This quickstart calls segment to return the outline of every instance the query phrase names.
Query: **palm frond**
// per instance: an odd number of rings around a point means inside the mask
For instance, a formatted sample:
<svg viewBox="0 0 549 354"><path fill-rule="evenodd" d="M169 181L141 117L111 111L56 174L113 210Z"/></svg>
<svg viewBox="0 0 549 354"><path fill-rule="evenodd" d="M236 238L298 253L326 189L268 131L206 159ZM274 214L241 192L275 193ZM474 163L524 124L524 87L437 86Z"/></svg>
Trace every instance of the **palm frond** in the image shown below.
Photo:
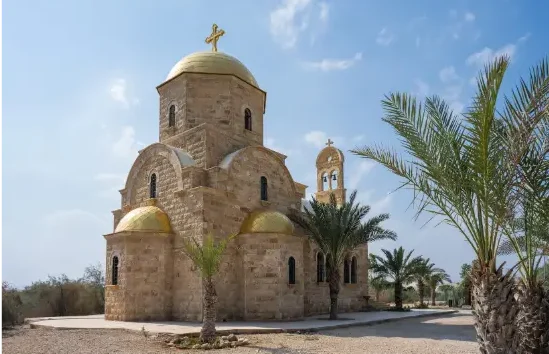
<svg viewBox="0 0 549 354"><path fill-rule="evenodd" d="M194 237L189 240L184 240L182 250L193 262L200 272L203 278L212 278L219 270L219 269L223 254L229 241L230 241L237 235L232 235L217 242L212 234L209 234L204 238L202 243L199 243Z"/></svg>

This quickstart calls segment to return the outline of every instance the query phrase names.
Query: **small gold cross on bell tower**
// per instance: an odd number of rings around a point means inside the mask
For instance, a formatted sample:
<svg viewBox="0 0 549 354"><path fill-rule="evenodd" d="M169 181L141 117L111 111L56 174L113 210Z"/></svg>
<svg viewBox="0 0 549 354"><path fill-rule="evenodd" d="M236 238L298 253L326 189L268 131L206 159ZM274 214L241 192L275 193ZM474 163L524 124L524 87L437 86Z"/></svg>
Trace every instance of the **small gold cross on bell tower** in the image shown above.
<svg viewBox="0 0 549 354"><path fill-rule="evenodd" d="M212 26L212 33L204 40L208 44L212 44L212 50L213 52L217 52L217 43L220 37L224 35L225 31L221 29L221 30L218 31L218 25L214 23Z"/></svg>

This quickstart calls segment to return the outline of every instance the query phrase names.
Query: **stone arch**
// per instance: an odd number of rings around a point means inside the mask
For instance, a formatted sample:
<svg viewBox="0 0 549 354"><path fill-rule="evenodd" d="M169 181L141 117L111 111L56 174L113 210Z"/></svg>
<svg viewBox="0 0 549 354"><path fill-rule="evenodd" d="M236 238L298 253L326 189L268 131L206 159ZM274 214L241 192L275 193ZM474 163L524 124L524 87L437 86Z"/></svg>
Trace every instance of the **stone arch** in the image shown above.
<svg viewBox="0 0 549 354"><path fill-rule="evenodd" d="M164 144L158 143L154 143L142 150L132 166L128 175L125 187L126 195L125 201L127 204L131 203L133 185L138 173L139 173L149 158L155 156L161 156L167 159L174 169L177 179L178 189L183 189L182 168L181 161L176 152L170 147Z"/></svg>
<svg viewBox="0 0 549 354"><path fill-rule="evenodd" d="M292 194L294 196L297 192L293 178L287 167L279 157L275 153L268 149L262 146L248 146L234 152L226 156L221 162L219 166L227 171L229 178L231 178L232 170L232 166L233 162L240 158L246 153L255 149L263 152L271 158L276 163L281 167L283 173L290 182L290 186Z"/></svg>
<svg viewBox="0 0 549 354"><path fill-rule="evenodd" d="M316 162L316 166L318 169L322 168L329 162L328 159L330 157L332 157L331 163L337 161L341 163L345 162L344 161L344 156L342 152L338 149L332 146L330 146L325 148L321 151L317 157Z"/></svg>

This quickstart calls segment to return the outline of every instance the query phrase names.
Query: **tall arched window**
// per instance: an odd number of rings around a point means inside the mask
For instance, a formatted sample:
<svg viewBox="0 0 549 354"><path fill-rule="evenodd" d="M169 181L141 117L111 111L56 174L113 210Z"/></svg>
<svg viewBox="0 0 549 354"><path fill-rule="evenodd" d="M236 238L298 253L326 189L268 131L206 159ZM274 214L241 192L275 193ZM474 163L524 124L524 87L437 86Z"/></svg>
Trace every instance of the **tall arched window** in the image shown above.
<svg viewBox="0 0 549 354"><path fill-rule="evenodd" d="M119 264L119 260L117 256L114 256L112 259L112 266L111 273L112 271L111 280L111 284L114 285L118 285L118 274L119 268L118 270Z"/></svg>
<svg viewBox="0 0 549 354"><path fill-rule="evenodd" d="M296 276L295 261L294 257L290 257L288 261L288 280L289 284L295 284L296 282Z"/></svg>
<svg viewBox="0 0 549 354"><path fill-rule="evenodd" d="M346 284L350 283L350 263L349 259L345 259L344 264L344 283Z"/></svg>
<svg viewBox="0 0 549 354"><path fill-rule="evenodd" d="M157 194L157 178L155 173L153 173L150 178L149 189L150 198L156 198Z"/></svg>
<svg viewBox="0 0 549 354"><path fill-rule="evenodd" d="M171 105L169 108L169 120L168 118L169 127L171 127L175 126L175 105Z"/></svg>
<svg viewBox="0 0 549 354"><path fill-rule="evenodd" d="M324 281L325 279L325 263L324 254L323 256L322 252L318 252L317 257L317 282L319 283Z"/></svg>
<svg viewBox="0 0 549 354"><path fill-rule="evenodd" d="M260 180L261 196L261 200L266 201L268 200L268 187L267 178L263 176L262 176Z"/></svg>
<svg viewBox="0 0 549 354"><path fill-rule="evenodd" d="M245 125L245 129L251 131L252 131L252 115L250 109L246 108L244 112Z"/></svg>
<svg viewBox="0 0 549 354"><path fill-rule="evenodd" d="M354 255L351 260L351 283L356 284L357 282L357 259Z"/></svg>
<svg viewBox="0 0 549 354"><path fill-rule="evenodd" d="M335 170L331 172L330 181L331 188L334 189L339 187L339 179L338 172L339 171Z"/></svg>
<svg viewBox="0 0 549 354"><path fill-rule="evenodd" d="M322 178L322 190L325 191L329 189L330 184L328 180L328 175L327 173L323 173Z"/></svg>

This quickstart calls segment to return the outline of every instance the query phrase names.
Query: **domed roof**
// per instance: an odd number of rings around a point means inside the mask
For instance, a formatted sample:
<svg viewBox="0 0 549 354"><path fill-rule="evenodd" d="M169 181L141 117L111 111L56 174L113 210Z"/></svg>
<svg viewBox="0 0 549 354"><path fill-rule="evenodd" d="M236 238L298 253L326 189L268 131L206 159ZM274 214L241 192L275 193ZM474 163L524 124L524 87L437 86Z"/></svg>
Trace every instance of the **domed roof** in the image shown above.
<svg viewBox="0 0 549 354"><path fill-rule="evenodd" d="M243 222L240 229L240 234L253 233L275 233L280 234L293 235L294 230L294 226L290 219L285 215L277 211L269 210L260 210L251 212Z"/></svg>
<svg viewBox="0 0 549 354"><path fill-rule="evenodd" d="M233 75L258 88L259 87L257 82L249 70L237 59L225 53L214 51L205 51L201 52L196 52L186 56L183 58L173 66L166 79L167 81L185 72L198 73L221 74Z"/></svg>
<svg viewBox="0 0 549 354"><path fill-rule="evenodd" d="M151 205L149 206L139 207L128 212L120 221L115 229L115 233L132 231L149 232L156 232L171 233L172 231L169 219L166 213L159 208Z"/></svg>

